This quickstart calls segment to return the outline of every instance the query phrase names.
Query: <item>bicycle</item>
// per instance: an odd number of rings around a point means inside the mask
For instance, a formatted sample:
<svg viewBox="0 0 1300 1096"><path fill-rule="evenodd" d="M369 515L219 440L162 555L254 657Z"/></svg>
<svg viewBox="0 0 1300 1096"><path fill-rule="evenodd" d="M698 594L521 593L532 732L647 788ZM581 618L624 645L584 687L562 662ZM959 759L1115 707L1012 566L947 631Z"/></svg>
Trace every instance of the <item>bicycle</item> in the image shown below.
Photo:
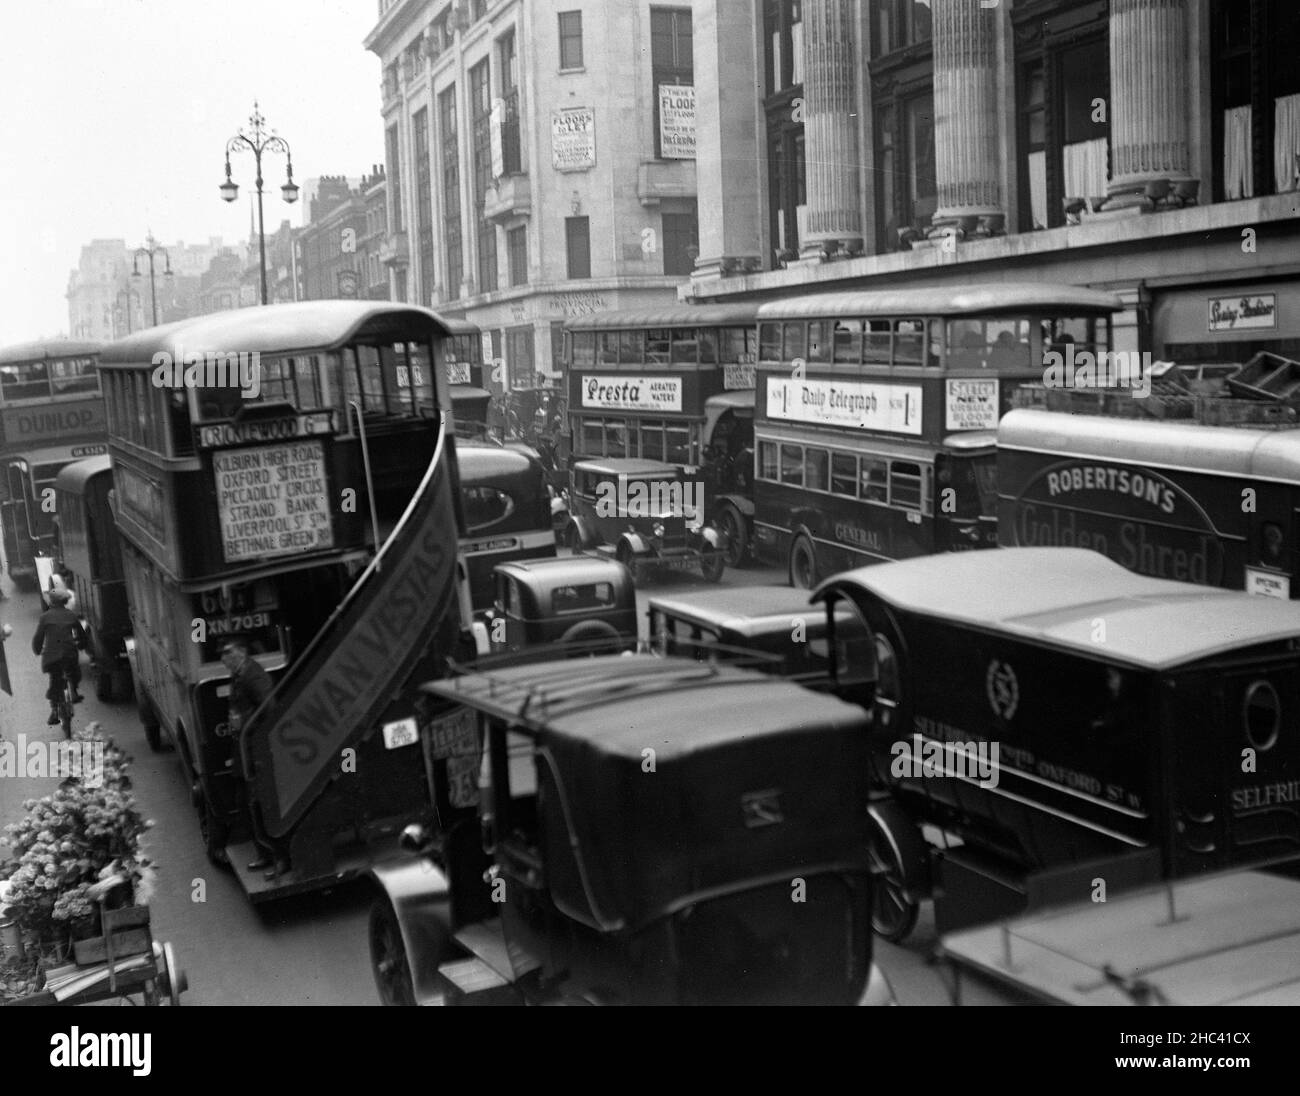
<svg viewBox="0 0 1300 1096"><path fill-rule="evenodd" d="M56 709L65 739L70 739L72 735L72 723L74 711L74 688L71 676L59 668L61 683Z"/></svg>

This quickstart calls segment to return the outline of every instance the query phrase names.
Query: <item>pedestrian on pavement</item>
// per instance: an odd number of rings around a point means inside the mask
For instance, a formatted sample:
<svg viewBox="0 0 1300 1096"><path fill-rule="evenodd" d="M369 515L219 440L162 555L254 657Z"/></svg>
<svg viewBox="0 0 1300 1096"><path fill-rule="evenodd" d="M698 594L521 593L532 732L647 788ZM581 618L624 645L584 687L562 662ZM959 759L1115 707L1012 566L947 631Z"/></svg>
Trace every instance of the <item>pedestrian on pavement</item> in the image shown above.
<svg viewBox="0 0 1300 1096"><path fill-rule="evenodd" d="M88 639L77 615L67 607L70 595L66 589L56 589L49 592L47 597L51 607L41 614L32 644L33 653L41 658L41 670L48 674L50 683L46 695L50 701L51 709L47 722L51 727L59 722L58 701L63 692L65 679L71 682L74 704L84 700L77 690L81 677L79 651L87 649Z"/></svg>

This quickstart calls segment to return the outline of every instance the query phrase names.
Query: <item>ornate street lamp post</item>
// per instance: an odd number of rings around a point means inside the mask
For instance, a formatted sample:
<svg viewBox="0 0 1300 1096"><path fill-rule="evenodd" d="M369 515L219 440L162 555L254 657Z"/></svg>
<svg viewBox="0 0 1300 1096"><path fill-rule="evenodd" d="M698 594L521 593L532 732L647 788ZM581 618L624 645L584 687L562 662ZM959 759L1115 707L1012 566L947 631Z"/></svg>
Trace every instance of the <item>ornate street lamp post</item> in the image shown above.
<svg viewBox="0 0 1300 1096"><path fill-rule="evenodd" d="M150 233L147 237L146 246L137 248L133 257L133 277L140 277L139 262L140 255L147 255L149 263L149 272L151 289L152 317L153 326L157 326L158 321L154 259L155 254L163 254L167 266L163 272L167 276L172 276L173 272L170 267L170 259L169 254L165 248L157 245L157 242Z"/></svg>
<svg viewBox="0 0 1300 1096"><path fill-rule="evenodd" d="M238 185L233 182L231 176L230 154L245 149L251 150L255 158L261 283L261 304L267 304L267 276L263 211L262 152L282 152L286 157L286 182L281 188L283 200L290 205L297 200L299 188L293 183L291 153L287 141L275 134L264 130L264 119L255 100L254 110L249 120L251 133L242 129L226 143L225 180L219 187L223 201L232 202L238 198Z"/></svg>

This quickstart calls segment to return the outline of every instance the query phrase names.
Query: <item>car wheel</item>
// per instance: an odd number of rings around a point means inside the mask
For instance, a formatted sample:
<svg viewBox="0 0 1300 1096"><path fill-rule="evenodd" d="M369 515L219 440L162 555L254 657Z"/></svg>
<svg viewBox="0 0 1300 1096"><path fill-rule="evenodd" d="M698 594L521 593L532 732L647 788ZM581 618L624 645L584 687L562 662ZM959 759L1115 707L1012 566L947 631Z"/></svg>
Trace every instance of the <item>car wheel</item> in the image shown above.
<svg viewBox="0 0 1300 1096"><path fill-rule="evenodd" d="M719 530L726 537L725 563L728 567L737 568L744 563L748 554L748 547L744 518L733 505L726 505L722 509L718 519Z"/></svg>
<svg viewBox="0 0 1300 1096"><path fill-rule="evenodd" d="M876 935L891 942L898 943L905 939L915 927L919 913L919 902L911 896L906 887L903 867L896 848L879 830L874 828L869 848L873 876L872 927Z"/></svg>
<svg viewBox="0 0 1300 1096"><path fill-rule="evenodd" d="M726 566L726 559L723 551L706 545L701 551L701 570L702 576L707 582L716 583L721 580Z"/></svg>
<svg viewBox="0 0 1300 1096"><path fill-rule="evenodd" d="M397 917L390 901L385 897L377 897L371 907L369 922L369 936L371 963L376 985L382 1004L386 1006L415 1006L415 999L411 972Z"/></svg>
<svg viewBox="0 0 1300 1096"><path fill-rule="evenodd" d="M811 589L817 584L817 568L815 554L811 541L806 536L800 536L794 541L789 558L789 575L790 583L794 588Z"/></svg>

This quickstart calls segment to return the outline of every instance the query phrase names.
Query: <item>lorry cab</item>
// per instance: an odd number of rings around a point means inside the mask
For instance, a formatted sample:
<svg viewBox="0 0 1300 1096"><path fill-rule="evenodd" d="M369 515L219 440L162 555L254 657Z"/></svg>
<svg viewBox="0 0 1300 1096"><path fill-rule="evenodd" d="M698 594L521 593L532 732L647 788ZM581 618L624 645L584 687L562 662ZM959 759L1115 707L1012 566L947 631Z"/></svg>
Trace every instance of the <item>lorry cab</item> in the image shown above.
<svg viewBox="0 0 1300 1096"><path fill-rule="evenodd" d="M1294 852L1300 843L1300 620L1284 601L1136 575L1098 553L1079 549L1025 548L929 557L851 571L826 581L814 596L829 607L855 611L872 636L877 678L871 699L871 781L879 854L895 901L895 921L877 927L905 936L918 897L941 888L945 899L935 911L940 931L1026 907L1028 873L1146 850L1165 879L1248 866ZM931 876L930 850L919 834L923 824L956 836L963 847L945 851L941 880Z"/></svg>

